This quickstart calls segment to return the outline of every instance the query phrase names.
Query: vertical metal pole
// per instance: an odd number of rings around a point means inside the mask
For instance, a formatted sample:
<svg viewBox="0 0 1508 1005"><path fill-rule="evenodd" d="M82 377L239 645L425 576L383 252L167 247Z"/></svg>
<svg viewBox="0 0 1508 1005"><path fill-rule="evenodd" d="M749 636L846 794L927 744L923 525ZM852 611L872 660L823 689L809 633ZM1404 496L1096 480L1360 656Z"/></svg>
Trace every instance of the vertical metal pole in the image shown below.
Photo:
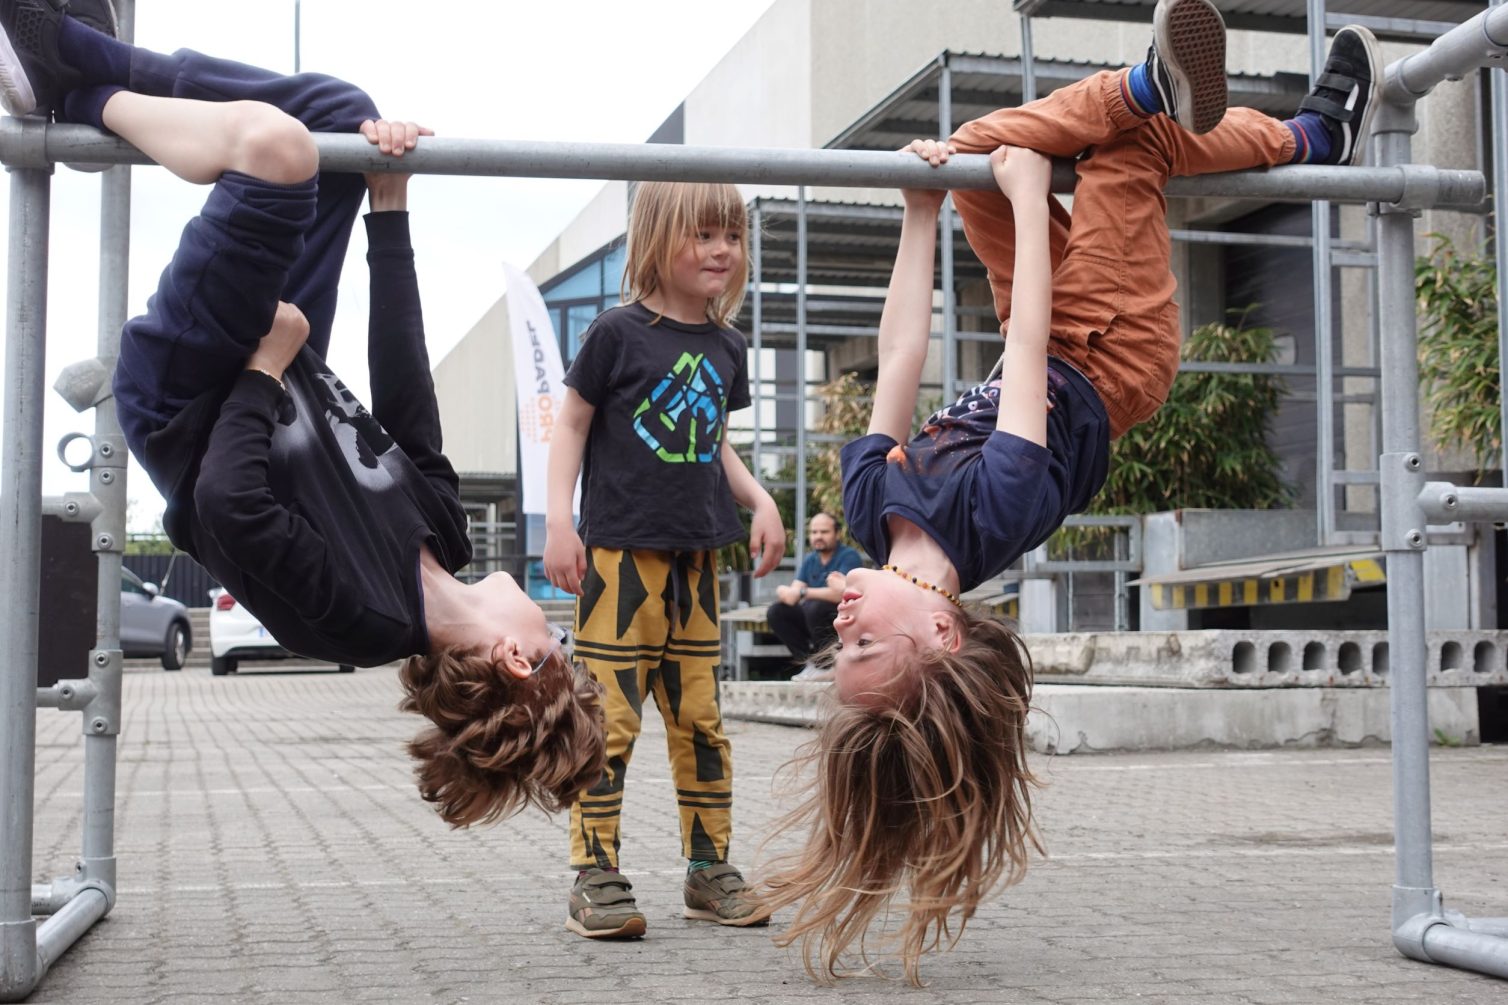
<svg viewBox="0 0 1508 1005"><path fill-rule="evenodd" d="M1336 527L1334 468L1334 353L1332 295L1331 213L1330 203L1321 201L1312 205L1317 437L1316 466L1316 514L1319 545L1333 543ZM1326 0L1307 0L1311 65L1311 87L1323 69L1326 45Z"/></svg>
<svg viewBox="0 0 1508 1005"><path fill-rule="evenodd" d="M956 294L954 286L954 219L950 195L943 200L939 215L943 317L943 404L954 400L957 365L956 324ZM939 136L945 138L952 133L952 85L951 72L946 53L942 56L938 96Z"/></svg>
<svg viewBox="0 0 1508 1005"><path fill-rule="evenodd" d="M751 241L751 267L752 285L751 292L753 365L752 370L753 387L751 396L754 407L754 438L751 455L751 469L756 478L763 480L761 463L763 390L762 377L762 211L756 202L750 219Z"/></svg>
<svg viewBox="0 0 1508 1005"><path fill-rule="evenodd" d="M1396 872L1393 899L1393 929L1409 918L1436 910L1432 874L1426 662L1422 554L1424 519L1416 497L1422 478L1416 454L1419 446L1417 332L1414 297L1414 218L1406 211L1381 206L1378 235L1383 441L1380 461L1382 525L1388 580L1387 599L1391 677L1390 685ZM1410 163L1413 109L1385 107L1376 148L1380 167Z"/></svg>
<svg viewBox="0 0 1508 1005"><path fill-rule="evenodd" d="M294 7L294 61L293 66L295 75L301 72L301 0L295 0Z"/></svg>
<svg viewBox="0 0 1508 1005"><path fill-rule="evenodd" d="M1022 105L1037 99L1037 92L1035 72L1032 18L1023 14L1019 19L1021 43Z"/></svg>
<svg viewBox="0 0 1508 1005"><path fill-rule="evenodd" d="M0 456L0 644L5 659L0 668L0 998L24 997L38 980L36 925L31 911L34 793L36 689L39 599L41 475L50 171L28 169L11 171L9 255L3 443Z"/></svg>
<svg viewBox="0 0 1508 1005"><path fill-rule="evenodd" d="M92 527L98 566L96 643L89 670L98 695L82 713L85 753L83 844L77 879L107 884L113 893L106 905L112 905L117 876L114 843L114 817L123 667L120 639L120 579L126 537L127 453L112 394L95 407L95 453L91 474L91 492L103 505ZM102 175L100 262L97 355L113 373L128 308L131 192L131 168L119 165ZM121 39L130 42L134 37L134 0L116 0Z"/></svg>
<svg viewBox="0 0 1508 1005"><path fill-rule="evenodd" d="M78 878L116 885L116 863L113 846L117 740L120 723L122 664L120 637L120 584L125 532L127 454L113 400L110 396L95 408L95 455L90 488L103 507L93 527L94 545L98 558L96 647L91 659L90 675L95 681L99 695L84 712L85 771L83 849ZM111 365L119 353L119 340L127 305L131 180L129 167L113 167L102 177L101 252L98 357Z"/></svg>
<svg viewBox="0 0 1508 1005"><path fill-rule="evenodd" d="M1501 463L1503 484L1508 487L1508 437L1501 431L1508 431L1508 382L1508 322L1505 307L1508 303L1508 220L1504 207L1508 202L1508 76L1503 71L1488 69L1491 85L1491 123L1493 174L1493 214L1494 244L1497 282L1499 374L1500 384L1500 421ZM1493 0L1493 7L1502 6L1507 0Z"/></svg>
<svg viewBox="0 0 1508 1005"><path fill-rule="evenodd" d="M808 398L807 373L807 288L808 248L806 187L801 185L798 189L797 244L797 287L796 296L797 330L796 373L797 395L795 527L796 554L795 558L798 568L804 557L806 538L805 529L807 521L807 486L806 471Z"/></svg>

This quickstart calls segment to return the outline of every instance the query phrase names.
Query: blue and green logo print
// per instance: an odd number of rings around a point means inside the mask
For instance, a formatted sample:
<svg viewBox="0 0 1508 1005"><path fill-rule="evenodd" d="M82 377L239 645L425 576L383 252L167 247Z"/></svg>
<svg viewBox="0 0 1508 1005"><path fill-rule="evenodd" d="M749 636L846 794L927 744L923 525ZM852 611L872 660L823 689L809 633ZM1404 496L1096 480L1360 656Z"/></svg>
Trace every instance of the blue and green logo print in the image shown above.
<svg viewBox="0 0 1508 1005"><path fill-rule="evenodd" d="M655 387L650 395L636 408L633 419L636 432L661 460L670 463L708 463L714 460L719 449L724 403L724 382L703 354L683 353L672 369Z"/></svg>

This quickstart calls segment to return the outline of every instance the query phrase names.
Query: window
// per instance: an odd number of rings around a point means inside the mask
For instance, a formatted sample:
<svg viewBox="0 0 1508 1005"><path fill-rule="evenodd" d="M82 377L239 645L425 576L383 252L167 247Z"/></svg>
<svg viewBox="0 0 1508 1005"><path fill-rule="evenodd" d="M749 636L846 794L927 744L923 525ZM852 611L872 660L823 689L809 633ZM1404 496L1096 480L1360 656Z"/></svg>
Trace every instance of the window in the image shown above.
<svg viewBox="0 0 1508 1005"><path fill-rule="evenodd" d="M598 314L619 303L621 280L627 253L620 238L599 250L571 271L548 281L540 287L557 333L565 360L569 362L577 354L582 336Z"/></svg>

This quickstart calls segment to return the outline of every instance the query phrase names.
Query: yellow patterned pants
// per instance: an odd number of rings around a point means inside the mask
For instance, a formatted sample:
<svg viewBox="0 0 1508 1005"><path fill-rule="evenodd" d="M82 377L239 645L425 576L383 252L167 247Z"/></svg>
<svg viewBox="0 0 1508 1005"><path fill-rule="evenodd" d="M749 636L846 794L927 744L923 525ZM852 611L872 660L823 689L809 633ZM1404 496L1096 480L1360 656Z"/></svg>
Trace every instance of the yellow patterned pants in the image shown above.
<svg viewBox="0 0 1508 1005"><path fill-rule="evenodd" d="M605 689L607 767L602 780L579 796L571 811L571 868L617 868L620 843L620 819L626 774L641 727L644 696L651 696L665 724L684 855L691 860L726 861L731 834L732 780L731 748L721 726L717 673L720 657L716 565L713 551L621 550L589 547L588 565L576 611L575 656Z"/></svg>

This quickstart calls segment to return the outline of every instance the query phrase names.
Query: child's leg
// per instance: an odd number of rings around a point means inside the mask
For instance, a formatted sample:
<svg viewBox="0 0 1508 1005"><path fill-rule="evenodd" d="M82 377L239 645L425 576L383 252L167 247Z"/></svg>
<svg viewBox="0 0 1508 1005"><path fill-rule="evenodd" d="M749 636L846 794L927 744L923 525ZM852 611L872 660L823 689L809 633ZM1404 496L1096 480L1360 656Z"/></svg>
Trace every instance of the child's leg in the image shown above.
<svg viewBox="0 0 1508 1005"><path fill-rule="evenodd" d="M121 93L111 96L105 106L111 125L182 174L219 177L200 215L189 222L145 314L130 321L124 329L114 385L121 422L129 447L146 463L145 439L208 388L230 380L269 329L290 270L304 249L304 234L315 221L316 191L314 172L317 156L308 132L300 124L269 106L247 103L213 105ZM147 463L154 479L172 477ZM174 486L158 484L165 493Z"/></svg>
<svg viewBox="0 0 1508 1005"><path fill-rule="evenodd" d="M626 774L642 724L642 700L649 689L648 676L663 656L669 627L660 593L665 576L654 553L592 547L587 550L588 569L583 582L584 593L577 605L575 629L575 657L605 689L603 704L606 720L606 750L608 766L601 782L581 794L571 809L570 830L570 868L617 868L620 839L619 825Z"/></svg>
<svg viewBox="0 0 1508 1005"><path fill-rule="evenodd" d="M720 862L727 860L731 841L733 764L730 744L723 731L718 693L718 668L721 658L715 552L675 552L666 595L674 606L673 629L665 655L649 681L667 730L667 745L678 808L683 855L691 861Z"/></svg>
<svg viewBox="0 0 1508 1005"><path fill-rule="evenodd" d="M138 94L212 102L253 101L268 103L304 124L312 132L355 132L363 120L380 117L374 103L362 90L341 80L321 74L286 75L188 50L165 54L121 43L64 17L59 36L60 54L74 65L90 87L70 93L64 101L64 114L70 119L96 125L96 112L109 92L123 87ZM309 347L322 356L327 352L339 278L351 230L366 190L361 174L322 173L319 179L316 218L306 231L304 255L291 267L281 299L298 305L310 323Z"/></svg>
<svg viewBox="0 0 1508 1005"><path fill-rule="evenodd" d="M1101 71L1022 107L1002 109L963 125L949 140L962 153L987 153L1002 145L1020 146L1058 157L1072 157L1144 124L1146 119L1130 111L1120 90L1127 71ZM1014 216L1009 202L998 189L954 191L952 196L971 247L986 267L1003 333L1011 315L1011 294L1015 252ZM1060 264L1069 239L1070 215L1056 197L1049 197L1049 243L1053 268Z"/></svg>
<svg viewBox="0 0 1508 1005"><path fill-rule="evenodd" d="M1052 331L1049 352L1074 364L1095 387L1107 407L1113 437L1151 416L1161 404L1177 371L1181 335L1174 295L1176 284L1169 268L1171 249L1163 190L1169 176L1232 171L1286 163L1294 152L1294 137L1282 122L1251 109L1231 109L1217 127L1205 135L1191 135L1161 115L1095 149L1079 161L1072 223L1064 256L1054 274Z"/></svg>

